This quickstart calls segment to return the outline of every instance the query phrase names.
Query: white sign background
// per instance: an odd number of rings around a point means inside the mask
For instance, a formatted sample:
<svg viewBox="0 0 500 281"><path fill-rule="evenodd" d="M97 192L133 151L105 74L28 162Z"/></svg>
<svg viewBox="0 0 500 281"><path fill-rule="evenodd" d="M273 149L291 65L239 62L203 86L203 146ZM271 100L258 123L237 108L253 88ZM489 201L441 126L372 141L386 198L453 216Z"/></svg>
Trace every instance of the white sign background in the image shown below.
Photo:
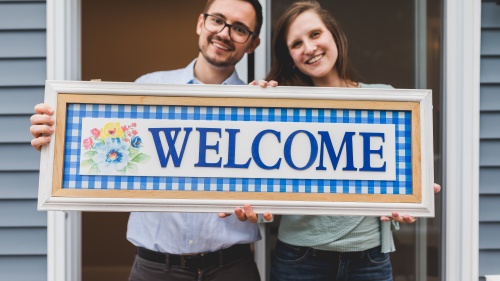
<svg viewBox="0 0 500 281"><path fill-rule="evenodd" d="M82 118L82 139L91 135L90 131L95 128L101 130L108 122L119 122L121 126L136 123L137 134L142 140L142 146L139 151L152 157L148 162L138 164L138 173L133 176L203 177L254 178L334 179L355 180L396 180L395 131L395 124L354 124L332 123L281 122L217 121L183 120L91 118ZM303 170L297 170L289 167L284 158L284 148L286 139L296 130L304 130L310 132L316 139L318 146L318 154L313 165ZM174 167L171 157L166 167L161 167L152 135L147 128L179 128L183 128L179 133L175 144L177 152L180 153L185 134L184 128L192 128L180 167ZM281 142L273 134L266 134L260 141L259 152L262 162L269 166L273 166L281 158L281 164L279 169L266 170L259 167L252 159L248 168L223 168L224 164L227 163L229 135L224 129L240 129L236 136L236 164L245 164L252 156L251 147L255 136L263 130L274 130L280 132ZM328 131L337 156L346 132L354 132L353 141L354 167L359 171L345 171L341 168L346 167L346 146L344 145L336 170L334 170L328 152L324 149L323 164L326 170L316 170L319 164L320 154L320 137L317 131ZM304 167L308 162L311 150L310 139L304 133L295 135L291 149L291 157L296 167ZM384 141L378 137L370 138L371 150L381 149L383 158L376 154L371 154L370 167L382 167L385 161L386 167L385 172L363 171L359 170L363 165L363 138L358 132L384 133ZM212 149L206 150L206 163L215 163L222 159L220 167L194 167L199 160L199 150L200 134L195 128L216 128L221 130L220 138L217 133L208 133L206 144L210 146L219 144L219 153ZM163 149L166 155L168 151L168 146L164 134L160 133ZM80 167L80 175L92 175L87 167ZM124 175L119 172L105 171L98 175ZM86 151L82 146L80 160Z"/></svg>

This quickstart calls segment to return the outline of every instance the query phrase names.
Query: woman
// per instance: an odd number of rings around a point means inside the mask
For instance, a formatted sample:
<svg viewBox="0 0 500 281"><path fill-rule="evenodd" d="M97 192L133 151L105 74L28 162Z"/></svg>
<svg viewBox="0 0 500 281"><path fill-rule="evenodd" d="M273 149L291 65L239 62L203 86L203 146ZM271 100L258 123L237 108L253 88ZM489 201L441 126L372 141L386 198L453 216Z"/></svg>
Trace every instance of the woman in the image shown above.
<svg viewBox="0 0 500 281"><path fill-rule="evenodd" d="M389 253L395 250L391 230L391 222L383 222L377 217L343 216L290 216L283 216L280 225L277 244L273 256L271 272L271 280L357 280L384 281L393 280ZM287 9L279 19L273 40L273 57L272 68L265 81L276 81L279 85L298 86L355 87L366 88L370 87L391 88L387 85L367 85L352 80L352 72L349 66L347 56L347 39L333 17L316 2L296 2ZM413 218L407 217L401 221L414 222Z"/></svg>

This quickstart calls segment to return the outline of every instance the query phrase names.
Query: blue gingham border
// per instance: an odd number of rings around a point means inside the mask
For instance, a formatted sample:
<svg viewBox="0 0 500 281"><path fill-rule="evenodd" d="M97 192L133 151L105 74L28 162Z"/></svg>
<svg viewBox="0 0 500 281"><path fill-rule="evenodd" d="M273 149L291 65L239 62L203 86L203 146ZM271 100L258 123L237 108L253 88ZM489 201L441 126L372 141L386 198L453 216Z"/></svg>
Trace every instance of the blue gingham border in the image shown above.
<svg viewBox="0 0 500 281"><path fill-rule="evenodd" d="M412 194L411 145L411 111L369 110L313 109L263 108L182 106L116 105L81 104L69 104L67 110L63 188L70 189L103 189L126 190L169 190L261 192L312 193L349 194ZM269 122L345 123L370 124L395 124L396 133L396 181L361 180L327 180L236 178L161 177L139 176L79 176L80 151L81 147L81 124L84 117L119 119L123 118L140 119L203 120Z"/></svg>

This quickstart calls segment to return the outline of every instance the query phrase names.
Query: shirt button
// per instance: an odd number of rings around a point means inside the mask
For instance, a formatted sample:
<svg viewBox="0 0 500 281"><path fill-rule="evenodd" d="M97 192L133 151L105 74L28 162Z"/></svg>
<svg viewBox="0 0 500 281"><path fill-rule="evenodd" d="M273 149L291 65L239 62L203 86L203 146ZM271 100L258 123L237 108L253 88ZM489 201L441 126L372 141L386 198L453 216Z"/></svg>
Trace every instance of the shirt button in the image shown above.
<svg viewBox="0 0 500 281"><path fill-rule="evenodd" d="M194 243L194 241L192 240L190 240L188 241L189 245L193 245Z"/></svg>

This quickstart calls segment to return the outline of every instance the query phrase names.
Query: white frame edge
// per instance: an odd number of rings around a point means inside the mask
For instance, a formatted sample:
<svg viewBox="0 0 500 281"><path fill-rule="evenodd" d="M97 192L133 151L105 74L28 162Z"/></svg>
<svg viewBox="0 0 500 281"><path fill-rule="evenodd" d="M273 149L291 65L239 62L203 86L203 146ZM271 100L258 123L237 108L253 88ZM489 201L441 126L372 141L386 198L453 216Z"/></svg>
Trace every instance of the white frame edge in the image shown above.
<svg viewBox="0 0 500 281"><path fill-rule="evenodd" d="M323 202L291 201L243 200L203 200L181 199L131 198L88 198L52 197L52 183L54 148L54 141L42 150L43 155L40 172L41 176L40 185L39 209L46 210L116 211L192 211L194 207L198 212L231 212L237 206L241 206L246 203L251 204L257 212L268 211L277 214L298 214L296 213L323 215L333 214L344 215L368 215L375 216L390 215L390 210L423 217L430 217L434 216L433 169L432 128L432 94L430 90L374 89L321 88L299 87L281 87L264 89L252 86L188 85L163 85L107 82L46 81L46 103L56 109L58 93L91 95L98 94L169 96L198 97L253 98L271 99L276 98L284 98L334 100L418 102L420 114L421 162L421 175L422 187L429 186L421 189L422 203L387 203L382 204L373 202ZM391 204L389 211L387 204ZM45 179L44 175L50 176Z"/></svg>
<svg viewBox="0 0 500 281"><path fill-rule="evenodd" d="M445 12L444 41L445 45L444 58L444 91L445 95L444 112L444 138L443 142L445 165L444 183L445 209L443 220L445 224L444 244L445 259L442 263L444 276L444 280L477 280L479 276L479 172L479 126L480 67L481 1L459 0L455 1L447 0L445 4Z"/></svg>
<svg viewBox="0 0 500 281"><path fill-rule="evenodd" d="M81 5L80 0L46 0L47 36L47 79L72 80L80 80L81 61L80 40L80 15ZM64 281L68 280L81 281L81 212L53 212L51 211L47 213L47 280L56 281Z"/></svg>

